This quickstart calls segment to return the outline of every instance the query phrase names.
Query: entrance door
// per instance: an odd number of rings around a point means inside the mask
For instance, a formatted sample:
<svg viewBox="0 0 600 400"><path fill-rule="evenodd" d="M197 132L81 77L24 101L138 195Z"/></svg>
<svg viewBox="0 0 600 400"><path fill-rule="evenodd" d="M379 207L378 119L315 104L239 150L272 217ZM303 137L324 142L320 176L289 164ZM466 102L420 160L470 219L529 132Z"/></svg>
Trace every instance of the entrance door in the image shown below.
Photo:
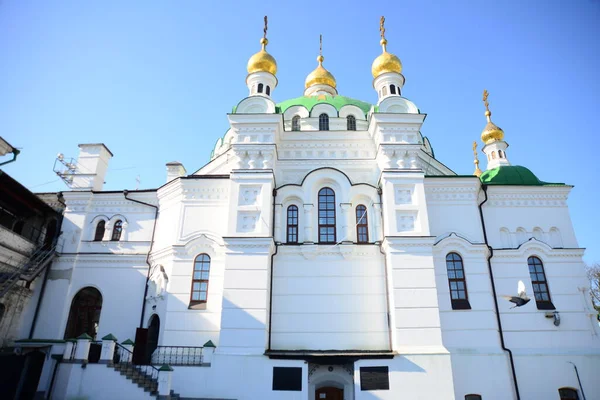
<svg viewBox="0 0 600 400"><path fill-rule="evenodd" d="M316 400L324 399L329 400L343 400L343 389L339 389L334 387L322 387L324 388L317 389L315 393L315 396Z"/></svg>
<svg viewBox="0 0 600 400"><path fill-rule="evenodd" d="M158 315L154 314L151 318L148 329L146 356L147 361L150 365L151 361L151 357L153 353L156 349L158 345L158 341L160 328L160 321Z"/></svg>

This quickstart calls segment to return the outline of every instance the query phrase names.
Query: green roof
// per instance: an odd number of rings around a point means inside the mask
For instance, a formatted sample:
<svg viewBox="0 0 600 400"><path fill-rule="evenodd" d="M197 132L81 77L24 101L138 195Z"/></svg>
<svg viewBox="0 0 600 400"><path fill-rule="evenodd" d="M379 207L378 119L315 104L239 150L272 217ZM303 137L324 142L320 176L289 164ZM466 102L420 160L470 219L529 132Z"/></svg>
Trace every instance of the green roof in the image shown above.
<svg viewBox="0 0 600 400"><path fill-rule="evenodd" d="M372 106L371 104L358 100L343 96L332 96L328 95L322 96L303 96L283 101L276 105L282 114L289 108L296 105L303 106L309 111L316 105L321 103L325 104L329 104L335 107L338 112L346 105L353 105L359 107L365 115L369 112Z"/></svg>
<svg viewBox="0 0 600 400"><path fill-rule="evenodd" d="M564 183L550 183L539 180L535 174L527 168L522 166L502 166L483 172L480 178L481 182L488 185L511 185L534 186L564 186Z"/></svg>

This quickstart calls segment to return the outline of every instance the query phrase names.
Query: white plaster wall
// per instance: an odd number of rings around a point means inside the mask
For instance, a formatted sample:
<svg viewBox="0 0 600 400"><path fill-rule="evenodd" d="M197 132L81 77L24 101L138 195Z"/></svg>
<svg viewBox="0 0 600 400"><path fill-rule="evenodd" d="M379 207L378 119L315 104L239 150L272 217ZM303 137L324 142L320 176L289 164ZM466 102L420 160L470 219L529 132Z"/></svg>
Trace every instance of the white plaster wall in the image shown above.
<svg viewBox="0 0 600 400"><path fill-rule="evenodd" d="M321 245L314 248L311 252L303 253L298 246L280 246L278 254L274 257L273 280L272 340L272 349L296 350L300 349L323 350L389 350L389 331L387 323L387 312L384 262L378 246L345 245L342 253L333 246Z"/></svg>
<svg viewBox="0 0 600 400"><path fill-rule="evenodd" d="M450 354L413 354L404 356L397 356L390 360L386 359L376 360L360 360L355 363L354 381L355 385L355 400L396 400L401 398L426 400L435 399L441 399L455 400L454 392ZM362 391L360 385L360 367L368 366L389 366L390 390Z"/></svg>
<svg viewBox="0 0 600 400"><path fill-rule="evenodd" d="M244 400L268 399L275 400L306 400L308 396L308 364L301 360L271 360L263 355L253 356L238 356L215 354L211 367L174 367L172 383L172 389L184 397L214 398ZM302 367L302 391L272 391L273 367ZM194 385L189 384L194 381Z"/></svg>
<svg viewBox="0 0 600 400"><path fill-rule="evenodd" d="M117 399L138 400L149 400L155 398L140 388L118 372L104 364L88 364L86 368L82 368L81 364L63 364L59 366L51 398L65 400L75 399L98 400L113 400Z"/></svg>

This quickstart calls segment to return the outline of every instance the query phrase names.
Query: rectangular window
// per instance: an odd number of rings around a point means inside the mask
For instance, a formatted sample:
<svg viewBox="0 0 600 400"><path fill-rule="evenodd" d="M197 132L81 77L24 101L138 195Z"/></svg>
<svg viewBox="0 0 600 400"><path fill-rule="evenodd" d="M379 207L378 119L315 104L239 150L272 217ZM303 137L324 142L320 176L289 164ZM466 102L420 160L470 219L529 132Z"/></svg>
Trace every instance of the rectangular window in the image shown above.
<svg viewBox="0 0 600 400"><path fill-rule="evenodd" d="M302 391L302 367L273 367L273 374L272 391Z"/></svg>
<svg viewBox="0 0 600 400"><path fill-rule="evenodd" d="M360 377L361 391L380 390L389 390L389 370L387 366L383 367L360 367Z"/></svg>

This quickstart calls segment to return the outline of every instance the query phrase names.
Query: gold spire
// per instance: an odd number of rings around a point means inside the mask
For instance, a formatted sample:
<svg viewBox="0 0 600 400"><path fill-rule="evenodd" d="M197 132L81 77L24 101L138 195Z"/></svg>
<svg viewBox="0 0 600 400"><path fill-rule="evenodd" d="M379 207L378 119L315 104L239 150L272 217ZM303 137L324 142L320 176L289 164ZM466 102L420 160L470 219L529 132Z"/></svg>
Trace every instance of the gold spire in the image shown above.
<svg viewBox="0 0 600 400"><path fill-rule="evenodd" d="M387 52L387 41L385 38L385 28L384 26L385 18L383 15L380 19L380 34L381 38L380 43L382 47L382 54L375 59L372 65L372 74L374 78L376 78L384 73L392 72L400 74L402 71L402 65L399 58L392 54Z"/></svg>
<svg viewBox="0 0 600 400"><path fill-rule="evenodd" d="M483 95L483 101L486 108L485 115L488 121L481 135L481 139L485 144L489 144L495 141L502 141L504 137L504 133L502 129L495 125L491 120L491 112L489 109L489 103L487 99L489 94L487 90L484 90Z"/></svg>
<svg viewBox="0 0 600 400"><path fill-rule="evenodd" d="M474 156L475 172L472 174L478 177L481 176L482 172L479 167L479 162L477 152L477 144L475 140L472 147Z"/></svg>
<svg viewBox="0 0 600 400"><path fill-rule="evenodd" d="M311 86L321 84L330 86L336 89L336 81L333 75L322 66L324 59L322 52L322 35L320 35L320 46L319 55L317 58L318 64L317 68L308 75L305 81L305 88L309 88Z"/></svg>
<svg viewBox="0 0 600 400"><path fill-rule="evenodd" d="M266 50L266 46L268 43L268 39L266 38L268 27L268 20L266 15L264 21L263 38L261 38L260 43L262 47L260 51L252 56L249 60L247 66L248 75L257 72L268 72L275 76L277 69L277 64L275 60Z"/></svg>

